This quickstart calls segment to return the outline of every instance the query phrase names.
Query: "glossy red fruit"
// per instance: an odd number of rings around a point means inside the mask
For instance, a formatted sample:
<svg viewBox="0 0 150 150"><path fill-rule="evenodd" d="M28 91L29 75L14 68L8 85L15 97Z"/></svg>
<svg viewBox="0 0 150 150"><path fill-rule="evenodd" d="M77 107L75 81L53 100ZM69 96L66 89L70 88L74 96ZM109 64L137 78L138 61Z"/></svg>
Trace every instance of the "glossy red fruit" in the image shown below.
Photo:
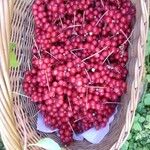
<svg viewBox="0 0 150 150"><path fill-rule="evenodd" d="M24 72L23 87L24 93L34 102L38 105L38 108L44 117L45 124L54 129L58 128L61 141L65 144L70 144L73 140L73 133L81 133L95 126L97 130L105 126L120 100L120 97L126 92L127 88L126 78L128 73L126 66L128 59L128 47L129 45L127 37L129 37L132 31L132 25L135 15L135 9L130 0L111 0L103 1L104 5L99 1L92 2L91 0L72 1L56 0L35 0L32 9L35 25L34 32L35 36L34 43L32 50L32 55L31 70Z"/></svg>

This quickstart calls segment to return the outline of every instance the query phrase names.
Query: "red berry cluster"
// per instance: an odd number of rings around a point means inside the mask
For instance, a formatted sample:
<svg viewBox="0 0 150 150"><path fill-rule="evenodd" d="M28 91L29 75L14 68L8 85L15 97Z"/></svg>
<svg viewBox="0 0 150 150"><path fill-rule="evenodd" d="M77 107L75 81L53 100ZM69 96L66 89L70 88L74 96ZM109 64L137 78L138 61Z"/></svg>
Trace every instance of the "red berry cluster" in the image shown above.
<svg viewBox="0 0 150 150"><path fill-rule="evenodd" d="M35 24L35 35L32 59L32 69L26 72L25 75L23 85L24 92L31 97L31 100L37 104L39 109L44 114L45 123L52 128L58 128L59 130L60 137L63 143L67 144L73 141L73 133L81 133L93 127L97 129L105 126L109 118L115 110L116 104L118 104L122 95L126 92L126 77L128 72L126 68L126 64L128 59L128 52L129 38L132 32L132 23L135 16L135 9L130 0L103 0L99 1L93 0L35 0L33 7L33 12Z"/></svg>

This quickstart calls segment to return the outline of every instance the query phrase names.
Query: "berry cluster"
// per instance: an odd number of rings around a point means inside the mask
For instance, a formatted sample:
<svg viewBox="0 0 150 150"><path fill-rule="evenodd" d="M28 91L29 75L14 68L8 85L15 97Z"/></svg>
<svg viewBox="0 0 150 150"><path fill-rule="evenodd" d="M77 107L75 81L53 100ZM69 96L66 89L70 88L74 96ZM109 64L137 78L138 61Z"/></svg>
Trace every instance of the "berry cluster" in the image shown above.
<svg viewBox="0 0 150 150"><path fill-rule="evenodd" d="M73 141L73 133L81 133L93 127L99 129L105 126L109 118L113 113L117 104L119 103L121 97L126 91L126 77L128 73L126 66L128 59L128 54L129 38L132 32L132 23L135 16L135 8L130 0L107 0L103 1L89 0L35 0L33 7L33 12L35 24L35 33L34 46L32 50L32 70L26 71L23 84L24 91L38 106L44 117L46 125L52 128L58 128L59 130L60 137L63 143L67 144Z"/></svg>

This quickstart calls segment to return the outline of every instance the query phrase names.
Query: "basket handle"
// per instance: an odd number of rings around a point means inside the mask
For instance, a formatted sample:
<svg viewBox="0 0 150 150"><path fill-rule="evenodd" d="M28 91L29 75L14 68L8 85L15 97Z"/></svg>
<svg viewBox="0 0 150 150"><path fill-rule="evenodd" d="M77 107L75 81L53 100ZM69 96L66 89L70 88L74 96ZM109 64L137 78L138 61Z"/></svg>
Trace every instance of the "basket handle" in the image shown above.
<svg viewBox="0 0 150 150"><path fill-rule="evenodd" d="M9 47L11 32L11 23L13 8L14 0L0 0L0 45L0 121L0 129L1 137L4 143L6 150L8 150L12 149L12 144L14 147L14 149L12 150L20 150L21 148L19 135L16 129L16 124L15 124L12 101L13 100L12 95L10 84L9 73Z"/></svg>

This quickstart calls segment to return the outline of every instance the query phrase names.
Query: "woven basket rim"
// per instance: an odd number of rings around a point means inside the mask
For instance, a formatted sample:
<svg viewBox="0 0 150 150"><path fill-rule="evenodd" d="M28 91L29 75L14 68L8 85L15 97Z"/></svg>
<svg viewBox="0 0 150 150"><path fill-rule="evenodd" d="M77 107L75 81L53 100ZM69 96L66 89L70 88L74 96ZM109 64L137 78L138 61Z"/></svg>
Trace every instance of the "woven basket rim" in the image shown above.
<svg viewBox="0 0 150 150"><path fill-rule="evenodd" d="M14 36L11 32L15 28L12 28L12 24L17 26L17 22L15 22L13 15L15 10L17 11L24 6L23 12L27 11L25 5L26 3L29 8L29 3L34 0L26 0L28 1L23 0L17 1L19 0L6 0L4 1L0 1L0 8L2 8L0 11L0 32L0 58L1 62L0 73L0 100L1 98L0 105L0 113L1 117L0 130L4 144L7 150L22 150L22 135L20 135L26 127L24 125L23 118L26 121L23 110L21 110L16 107L18 105L15 101L15 107L14 104L13 99L17 101L19 99L19 95L13 95L12 90L10 78L10 73L14 81L18 84L17 78L13 77L18 76L17 69L13 70L9 68L9 42L19 38ZM131 82L131 88L134 93L130 93L133 101L129 101L127 111L125 115L125 123L122 127L118 140L112 145L110 150L114 150L119 149L127 138L132 125L137 105L140 95L140 84L142 84L142 80L144 69L144 51L147 37L149 22L149 0L138 0L135 2L139 4L141 8L139 12L140 20L137 25L141 28L139 28L139 36L137 40L137 46L133 47L138 50L137 55L138 60L134 57L130 63L133 64L135 69L133 71L135 75L135 80ZM18 115L16 120L16 112L21 113L22 119ZM35 142L39 138L35 136L31 141ZM25 144L27 147L27 137L25 137ZM132 51L130 56L134 56ZM19 128L17 123L15 123L19 121ZM32 132L36 134L35 130L30 132ZM19 32L16 29L15 32ZM132 80L129 77L128 80ZM90 147L89 150L93 150ZM21 41L18 40L20 44ZM10 21L13 20L13 22ZM82 150L82 146L81 149Z"/></svg>

